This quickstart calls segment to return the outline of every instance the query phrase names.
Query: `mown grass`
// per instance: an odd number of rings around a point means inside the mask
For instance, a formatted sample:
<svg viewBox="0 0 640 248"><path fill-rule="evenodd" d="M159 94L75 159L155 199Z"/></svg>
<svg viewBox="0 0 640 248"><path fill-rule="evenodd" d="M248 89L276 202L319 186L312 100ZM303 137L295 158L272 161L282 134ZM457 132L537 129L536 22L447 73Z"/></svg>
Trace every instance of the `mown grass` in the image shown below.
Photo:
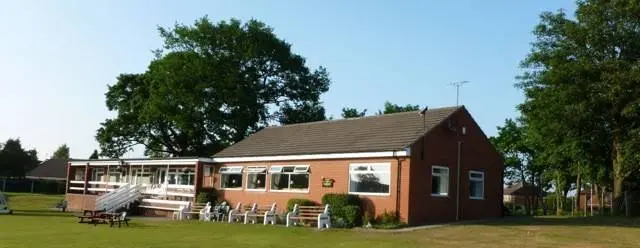
<svg viewBox="0 0 640 248"><path fill-rule="evenodd" d="M214 223L206 223L194 221L162 221L134 218L129 228L111 228L106 225L97 225L79 224L72 214L47 210L60 200L62 196L22 194L10 194L10 207L16 211L14 215L0 215L0 247L210 247L297 247L345 247L354 248L365 247L369 248L380 247L640 247L640 223L639 219L613 218L511 218L474 224L456 225L406 232L377 232L333 229L328 231L320 231L310 228L287 228L280 225L272 226Z"/></svg>

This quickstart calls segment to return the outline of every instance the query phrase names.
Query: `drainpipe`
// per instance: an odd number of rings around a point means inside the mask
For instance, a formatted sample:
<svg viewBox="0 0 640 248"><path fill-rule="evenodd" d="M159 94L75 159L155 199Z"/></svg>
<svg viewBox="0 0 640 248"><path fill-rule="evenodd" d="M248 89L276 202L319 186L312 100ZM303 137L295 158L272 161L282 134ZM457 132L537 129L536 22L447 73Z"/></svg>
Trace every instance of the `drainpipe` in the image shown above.
<svg viewBox="0 0 640 248"><path fill-rule="evenodd" d="M396 155L396 151L393 152L393 157L397 162L397 168L396 173L397 171L396 188L396 200L395 198L396 205L395 203L396 213L399 218L400 216L400 197L401 177L401 165L400 158Z"/></svg>
<svg viewBox="0 0 640 248"><path fill-rule="evenodd" d="M461 145L462 141L458 141L457 144L457 175L456 184L457 182L456 191L456 221L458 221L460 216L460 203L459 205L460 199L460 169L461 149Z"/></svg>

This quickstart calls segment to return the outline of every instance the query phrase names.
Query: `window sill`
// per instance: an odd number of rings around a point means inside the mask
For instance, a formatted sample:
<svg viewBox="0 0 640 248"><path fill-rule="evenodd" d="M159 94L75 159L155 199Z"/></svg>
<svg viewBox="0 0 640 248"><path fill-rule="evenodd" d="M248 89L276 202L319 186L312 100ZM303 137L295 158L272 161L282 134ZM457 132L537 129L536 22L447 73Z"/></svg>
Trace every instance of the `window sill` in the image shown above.
<svg viewBox="0 0 640 248"><path fill-rule="evenodd" d="M444 195L440 194L431 194L432 197L440 197L445 198L449 197L448 194Z"/></svg>
<svg viewBox="0 0 640 248"><path fill-rule="evenodd" d="M484 200L484 197L469 197L469 199L474 200Z"/></svg>
<svg viewBox="0 0 640 248"><path fill-rule="evenodd" d="M268 192L274 192L291 193L302 193L306 194L309 193L309 190L271 190Z"/></svg>
<svg viewBox="0 0 640 248"><path fill-rule="evenodd" d="M246 189L246 191L253 192L266 192L266 188L264 189Z"/></svg>
<svg viewBox="0 0 640 248"><path fill-rule="evenodd" d="M242 188L221 188L218 190L225 191L241 191L244 189Z"/></svg>
<svg viewBox="0 0 640 248"><path fill-rule="evenodd" d="M367 196L390 196L390 193L373 193L357 192L348 192L348 194L358 195Z"/></svg>

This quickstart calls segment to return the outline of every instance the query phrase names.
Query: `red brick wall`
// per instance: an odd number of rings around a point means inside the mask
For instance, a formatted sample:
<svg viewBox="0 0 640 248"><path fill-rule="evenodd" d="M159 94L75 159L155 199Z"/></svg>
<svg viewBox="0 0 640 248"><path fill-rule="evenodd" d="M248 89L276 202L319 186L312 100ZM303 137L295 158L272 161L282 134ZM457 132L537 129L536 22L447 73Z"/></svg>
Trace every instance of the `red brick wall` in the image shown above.
<svg viewBox="0 0 640 248"><path fill-rule="evenodd" d="M461 139L460 202L460 210L459 214L460 220L466 220L501 216L502 207L502 177L503 163L501 158L482 131L466 110L462 109L453 114L449 119L457 121L455 132L449 131L447 120L430 131L424 140L420 139L413 145L411 154L410 211L410 224L436 223L456 220L456 211L457 159L458 146L457 141ZM449 168L449 186L448 197L431 196L431 169L433 165L445 166ZM484 171L484 200L469 199L469 170ZM466 135L459 138L462 126L466 126ZM423 150L424 158L420 155Z"/></svg>
<svg viewBox="0 0 640 248"><path fill-rule="evenodd" d="M389 162L391 170L390 191L390 195L380 196L361 195L368 207L367 211L374 213L378 215L386 211L396 211L397 207L396 203L399 203L400 215L405 221L408 217L408 186L409 160L406 158L399 160L402 167L401 188L406 191L400 193L401 198L399 202L396 200L397 192L398 160L391 158L386 159L363 159L341 160L327 160L274 162L254 163L229 163L215 166L215 172L213 177L202 177L202 184L205 189L213 185L217 190L219 198L226 200L233 206L238 202L245 204L250 204L255 202L259 205L269 205L275 202L278 207L278 212L282 212L286 211L286 205L288 200L292 198L302 198L311 200L320 203L323 195L327 193L348 193L348 169L350 163L378 162ZM269 188L270 184L270 178L267 174L266 191L226 190L219 189L220 185L220 174L218 173L220 166L239 166L237 165L248 166L294 165L310 165L309 193L295 192L270 192ZM322 177L334 179L334 184L332 188L322 187ZM246 184L246 171L243 175L243 184Z"/></svg>
<svg viewBox="0 0 640 248"><path fill-rule="evenodd" d="M68 203L68 209L72 211L91 210L95 210L95 203L97 196L98 195L90 195L74 194L68 193L64 196Z"/></svg>

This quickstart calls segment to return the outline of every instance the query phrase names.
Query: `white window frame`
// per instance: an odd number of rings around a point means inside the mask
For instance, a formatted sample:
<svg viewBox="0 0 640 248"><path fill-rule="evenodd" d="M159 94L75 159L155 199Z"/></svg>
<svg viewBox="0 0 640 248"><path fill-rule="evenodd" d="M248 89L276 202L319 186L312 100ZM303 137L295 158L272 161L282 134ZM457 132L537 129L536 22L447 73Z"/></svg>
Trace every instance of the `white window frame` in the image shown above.
<svg viewBox="0 0 640 248"><path fill-rule="evenodd" d="M267 184L268 172L268 167L266 166L248 166L247 169L245 184L245 187L246 191L257 191L262 192L266 191L268 183ZM261 189L251 189L248 187L249 179L249 174L263 174L265 175L265 179L264 181L265 187Z"/></svg>
<svg viewBox="0 0 640 248"><path fill-rule="evenodd" d="M429 185L433 185L433 181L435 176L441 177L446 176L446 185L447 183L446 189L447 187L446 193L442 193L438 194L439 193L433 193L433 189L431 189L431 196L440 197L447 197L449 196L450 176L450 170L449 168L445 166L433 165L431 168L431 184ZM446 170L446 173L434 173L434 169L439 169Z"/></svg>
<svg viewBox="0 0 640 248"><path fill-rule="evenodd" d="M241 179L244 180L244 177L243 172L244 166L227 166L225 167L221 167L219 170L220 177L219 188L220 190L239 191L243 190L244 189L243 185L245 184L241 183L241 186L237 188L227 188L223 187L222 182L223 182L222 178L223 174L237 174L241 175Z"/></svg>
<svg viewBox="0 0 640 248"><path fill-rule="evenodd" d="M269 192L279 192L300 193L308 193L311 186L311 175L309 171L310 165L271 165L268 171L269 185L268 183ZM290 182L288 185L288 189L276 190L278 189L272 189L272 174L280 174L289 175L289 182L290 180L290 174L308 174L308 184L307 188L303 190L301 189L291 189ZM283 172L284 167L294 167L293 172Z"/></svg>
<svg viewBox="0 0 640 248"><path fill-rule="evenodd" d="M388 196L390 196L392 183L391 182L391 163L350 163L348 170L348 190L349 194L360 195ZM358 174L381 174L388 173L389 188L389 192L385 193L361 192L353 192L351 189L351 173ZM384 171L373 171L371 168L375 166L387 166L388 170ZM367 171L356 171L352 169L355 167L361 167L366 165Z"/></svg>
<svg viewBox="0 0 640 248"><path fill-rule="evenodd" d="M213 172L212 174L214 166L210 165L205 165L203 168L203 176L210 177L208 176L212 176Z"/></svg>
<svg viewBox="0 0 640 248"><path fill-rule="evenodd" d="M484 191L485 181L484 172L482 171L478 171L470 170L469 173L469 199L480 200L484 200ZM473 181L482 183L482 185L481 196L472 196L471 193L472 193L470 189L471 184ZM479 178L474 178L471 176L472 174L481 175L481 177Z"/></svg>
<svg viewBox="0 0 640 248"><path fill-rule="evenodd" d="M98 182L102 182L105 174L105 168L92 168L91 180L90 181ZM101 174L100 178L96 178L98 174L99 173Z"/></svg>

